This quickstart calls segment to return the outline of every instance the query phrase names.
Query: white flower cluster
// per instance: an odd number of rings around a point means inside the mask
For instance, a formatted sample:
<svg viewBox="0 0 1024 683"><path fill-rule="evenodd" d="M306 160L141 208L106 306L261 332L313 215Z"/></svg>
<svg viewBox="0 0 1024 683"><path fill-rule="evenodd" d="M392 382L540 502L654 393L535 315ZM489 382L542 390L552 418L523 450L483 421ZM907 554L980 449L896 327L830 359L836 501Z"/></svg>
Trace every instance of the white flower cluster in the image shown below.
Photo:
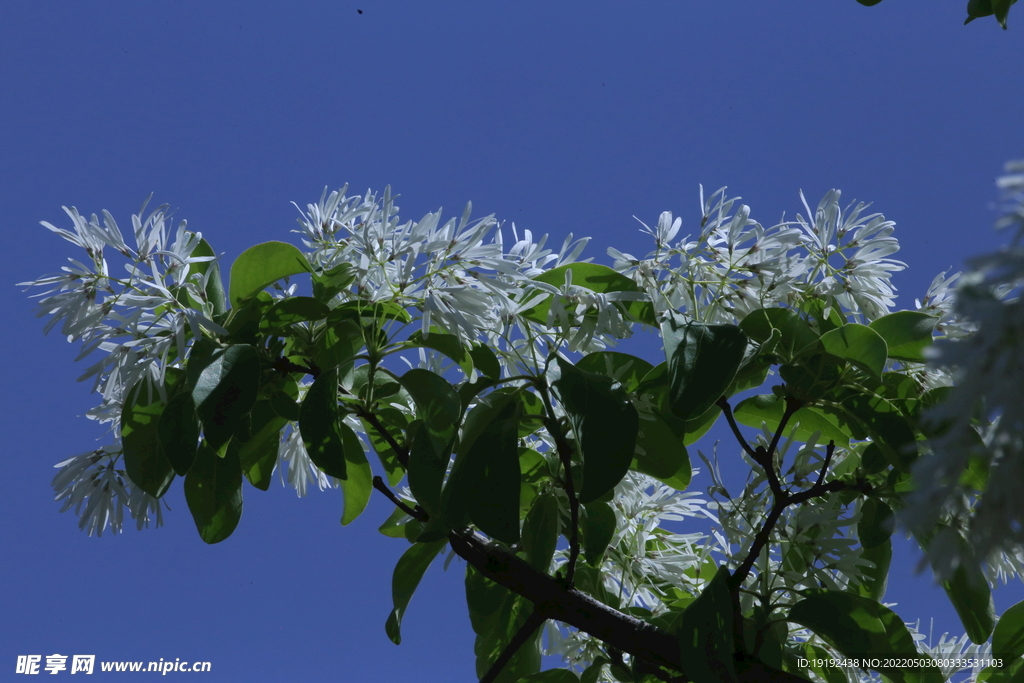
<svg viewBox="0 0 1024 683"><path fill-rule="evenodd" d="M943 521L961 529L976 554L989 562L988 574L1004 578L1020 566L1019 554L1024 544L1024 499L1019 494L1019 483L1024 480L1024 303L1019 297L1024 278L1024 161L1007 163L1007 174L998 180L998 186L1006 192L1007 206L996 226L1017 228L1007 248L969 260L970 272L960 279L955 299L955 313L964 329L976 330L963 338L939 344L931 365L949 372L957 379L948 399L932 410L930 418L942 434L932 441L933 454L920 459L914 472L919 485L903 518L911 527L924 531ZM955 543L937 544L931 555L934 564L954 570L960 560ZM988 472L983 494L962 484L960 474L970 464L974 469Z"/></svg>
<svg viewBox="0 0 1024 683"><path fill-rule="evenodd" d="M678 533L666 528L665 523L682 521L691 518L706 518L717 523L715 516L707 508L707 502L692 492L684 493L637 472L631 472L616 486L611 504L616 519L616 527L604 560L598 572L605 590L616 599L623 608L641 608L656 616L667 611L671 603L685 597L698 595L713 573L698 571L707 561L712 563L711 554L720 550L721 537L700 532ZM550 622L546 632L545 655L562 656L569 666L579 667L593 661L601 651L602 641L588 634ZM556 567L568 562L568 549L559 549L555 556ZM562 515L568 519L567 501Z"/></svg>
<svg viewBox="0 0 1024 683"><path fill-rule="evenodd" d="M79 360L98 350L107 354L84 372L80 380L91 378L102 402L87 413L90 418L109 425L114 443L59 463L53 483L57 500L64 500L64 510L74 507L80 516L80 529L100 535L108 523L115 532L121 529L125 506L141 528L154 518L157 526L163 523L158 502L133 484L117 465L120 458L119 431L122 402L127 391L140 379L149 379L159 392L167 369L182 366L186 345L186 326L196 338L205 330L224 331L212 321L213 309L205 294L207 281L214 269L208 265L214 256L193 254L202 241L201 234L187 231L184 220L178 225L173 242L169 240L167 207L162 205L144 217L146 205L132 219L136 248L128 247L113 217L104 210L102 222L95 214L88 219L72 207L64 209L72 222L72 232L43 221L43 226L85 250L87 263L71 259L60 273L18 285L47 288L39 297L37 316L52 316L43 329L47 332L59 323L68 341L80 340L83 345ZM126 259L124 276L111 275L104 249L111 248ZM179 298L192 300L194 306L181 305Z"/></svg>
<svg viewBox="0 0 1024 683"><path fill-rule="evenodd" d="M813 213L800 193L809 217L798 214L795 221L784 221L767 228L750 218L750 207L742 205L732 213L738 198L728 198L723 187L705 201L701 187L701 233L695 238L676 239L683 221L664 211L654 229L644 225L644 231L654 237L656 249L641 259L609 247L608 254L615 259L615 269L630 275L651 297L657 310L682 309L697 319L708 322L735 322L751 311L773 305L796 306L811 295L836 303L858 319L872 320L888 312L894 301L895 288L890 283L891 273L904 269L905 263L888 258L900 248L892 233L895 225L880 214L862 215L868 205L861 203L840 209L840 191L830 190Z"/></svg>
<svg viewBox="0 0 1024 683"><path fill-rule="evenodd" d="M330 268L342 263L353 264L355 279L352 289L339 297L373 302L386 300L421 311L420 327L426 335L435 327L464 341L489 343L506 369L513 370L518 362L538 367L532 346L541 340L556 347L567 342L572 350L591 350L630 333L615 303L626 296L599 295L571 282L571 273L562 287L530 279L546 271L575 261L590 238L574 240L570 233L558 253L545 248L546 236L535 242L529 229L520 234L512 227L513 243L506 249L502 232L492 215L470 222L471 204L467 204L461 218L441 222L440 211L428 214L420 220L401 223L389 187L380 200L369 192L362 197L346 197L344 188L329 194L325 191L318 204L310 204L298 222L311 262L318 267ZM523 315L553 294L546 326Z"/></svg>

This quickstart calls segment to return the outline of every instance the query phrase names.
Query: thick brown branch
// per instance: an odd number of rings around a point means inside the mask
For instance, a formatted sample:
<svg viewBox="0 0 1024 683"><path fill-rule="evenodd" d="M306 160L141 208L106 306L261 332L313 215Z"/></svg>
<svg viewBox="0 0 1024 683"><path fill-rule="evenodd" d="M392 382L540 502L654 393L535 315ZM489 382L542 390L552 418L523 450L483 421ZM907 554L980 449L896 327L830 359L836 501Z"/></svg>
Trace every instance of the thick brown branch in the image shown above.
<svg viewBox="0 0 1024 683"><path fill-rule="evenodd" d="M675 636L657 627L620 612L575 589L568 588L555 578L536 570L512 553L475 532L450 532L449 541L454 551L488 578L531 601L546 617L568 624L636 657L680 671L682 667L679 644Z"/></svg>
<svg viewBox="0 0 1024 683"><path fill-rule="evenodd" d="M448 534L449 541L454 551L488 578L511 591L528 599L547 618L563 622L599 639L611 647L643 660L652 666L661 666L679 672L684 671L678 637L653 625L622 613L577 590L568 588L555 578L534 569L524 561L496 543L492 543L478 533L467 530ZM742 654L736 661L739 683L808 683L802 677L775 669ZM688 683L690 679L683 675L670 679L676 683Z"/></svg>

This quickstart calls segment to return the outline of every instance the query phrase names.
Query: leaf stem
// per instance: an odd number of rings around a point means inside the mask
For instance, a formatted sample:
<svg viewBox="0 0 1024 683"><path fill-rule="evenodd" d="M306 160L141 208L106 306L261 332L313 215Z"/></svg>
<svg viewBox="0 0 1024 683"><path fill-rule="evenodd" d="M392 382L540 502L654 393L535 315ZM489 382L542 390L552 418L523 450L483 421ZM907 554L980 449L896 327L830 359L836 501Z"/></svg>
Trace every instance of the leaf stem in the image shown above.
<svg viewBox="0 0 1024 683"><path fill-rule="evenodd" d="M523 624L517 631L498 657L487 671L480 679L479 683L493 683L506 665L516 653L534 634L537 630L547 619L541 610L535 606L534 609Z"/></svg>
<svg viewBox="0 0 1024 683"><path fill-rule="evenodd" d="M574 587L575 571L580 552L579 533L579 501L575 491L575 486L572 475L572 448L565 438L551 403L547 385L543 378L534 379L544 404L546 415L544 421L545 426L554 439L559 457L565 473L566 491L569 500L570 514L570 538L569 559L567 563L565 581L568 588Z"/></svg>

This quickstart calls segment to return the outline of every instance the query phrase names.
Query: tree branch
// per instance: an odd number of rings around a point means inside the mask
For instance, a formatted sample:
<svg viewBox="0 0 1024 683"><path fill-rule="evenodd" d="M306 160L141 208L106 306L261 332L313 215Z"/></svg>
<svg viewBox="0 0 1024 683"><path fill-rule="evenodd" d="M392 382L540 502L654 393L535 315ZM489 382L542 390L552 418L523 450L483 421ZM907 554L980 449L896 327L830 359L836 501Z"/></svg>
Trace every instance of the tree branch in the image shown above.
<svg viewBox="0 0 1024 683"><path fill-rule="evenodd" d="M308 367L297 364L285 357L276 358L273 364L273 368L277 371L287 373L298 372L312 376L315 380L321 373L321 369L311 362Z"/></svg>
<svg viewBox="0 0 1024 683"><path fill-rule="evenodd" d="M535 607L529 616L485 674L480 678L479 683L493 683L505 666L515 654L533 635L537 630L547 619L541 610Z"/></svg>
<svg viewBox="0 0 1024 683"><path fill-rule="evenodd" d="M756 460L758 457L753 449L745 439L740 431L735 419L730 405L724 395L717 400L716 404L721 408L734 435L741 446L747 454Z"/></svg>
<svg viewBox="0 0 1024 683"><path fill-rule="evenodd" d="M453 531L447 536L454 551L492 581L529 600L547 617L568 624L636 657L679 671L683 671L678 641L675 636L655 626L620 612L575 589L567 587L558 579L536 570L524 561L496 543L491 543L479 533L466 530L459 532Z"/></svg>
<svg viewBox="0 0 1024 683"><path fill-rule="evenodd" d="M555 578L536 570L499 544L490 542L480 534L469 530L450 532L448 538L453 550L490 580L527 599L547 618L563 622L603 641L610 647L620 650L653 666L661 666L674 671L684 672L678 637L663 629L620 612L575 589L569 588ZM765 665L761 662L741 654L736 660L739 683L807 683L806 679ZM676 683L688 683L690 679L684 674L671 679Z"/></svg>
<svg viewBox="0 0 1024 683"><path fill-rule="evenodd" d="M374 476L372 482L373 488L384 494L393 504L407 514L421 522L428 522L428 516L424 510L418 506L414 508L410 507L389 489L380 476Z"/></svg>

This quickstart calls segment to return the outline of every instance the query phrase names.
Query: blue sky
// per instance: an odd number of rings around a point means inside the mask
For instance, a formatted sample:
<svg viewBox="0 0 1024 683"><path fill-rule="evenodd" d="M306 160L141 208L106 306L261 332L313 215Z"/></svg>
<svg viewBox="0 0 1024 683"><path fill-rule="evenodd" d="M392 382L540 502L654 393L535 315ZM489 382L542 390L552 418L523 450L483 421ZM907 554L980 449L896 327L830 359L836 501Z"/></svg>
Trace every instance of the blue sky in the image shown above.
<svg viewBox="0 0 1024 683"><path fill-rule="evenodd" d="M17 654L95 654L99 660L211 660L205 681L473 680L472 638L462 592L462 565L432 568L412 602L397 649L385 636L391 571L404 545L375 531L390 510L380 499L351 527L340 528L340 492L314 493L302 500L276 485L265 495L248 488L242 525L225 543L208 547L198 539L178 484L171 488L165 528L92 539L77 530L75 516L58 514L49 485L55 462L94 447L103 430L79 416L95 403L73 360L77 352L56 333L44 338L32 304L15 284L58 269L75 249L37 225L43 219L67 228L62 204L90 213L109 209L123 226L151 192L232 261L246 246L272 239L294 240L295 201L301 206L348 182L354 194L392 184L406 219L443 207L450 216L472 199L475 211L560 240L569 232L594 238L585 255L606 263L605 247L646 252L635 216L651 224L664 209L684 217L684 233L698 222L697 189L728 185L766 225L800 210L800 188L812 203L833 186L895 220L908 270L895 279L908 308L936 273L1002 243L992 231L994 184L1005 160L1024 156L1024 45L1013 15L1006 33L989 18L964 27L962 4L907 0L866 8L851 0L787 2L390 3L342 2L11 3L0 26L0 203L4 208L8 296L3 298L2 408L7 474L0 482L0 670L11 674ZM906 620L935 618L935 633L962 630L944 595L907 552L893 565L887 597ZM1002 608L1024 598L1019 582L995 593Z"/></svg>

